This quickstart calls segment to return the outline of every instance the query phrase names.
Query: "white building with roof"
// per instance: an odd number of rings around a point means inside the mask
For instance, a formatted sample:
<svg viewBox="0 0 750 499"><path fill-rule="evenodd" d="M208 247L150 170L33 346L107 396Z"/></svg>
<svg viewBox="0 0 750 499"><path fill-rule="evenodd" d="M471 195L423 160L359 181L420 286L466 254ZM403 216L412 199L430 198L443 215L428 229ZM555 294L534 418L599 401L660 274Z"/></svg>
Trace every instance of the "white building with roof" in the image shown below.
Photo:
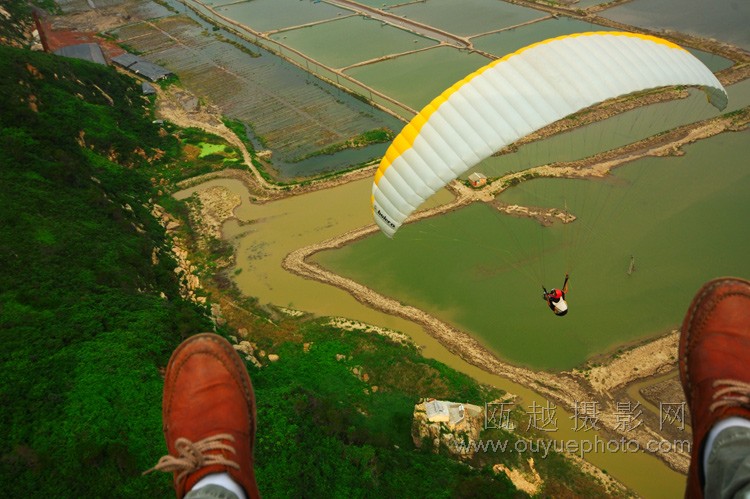
<svg viewBox="0 0 750 499"><path fill-rule="evenodd" d="M476 188L486 185L487 181L487 177L483 174L479 172L474 172L467 177L471 185Z"/></svg>

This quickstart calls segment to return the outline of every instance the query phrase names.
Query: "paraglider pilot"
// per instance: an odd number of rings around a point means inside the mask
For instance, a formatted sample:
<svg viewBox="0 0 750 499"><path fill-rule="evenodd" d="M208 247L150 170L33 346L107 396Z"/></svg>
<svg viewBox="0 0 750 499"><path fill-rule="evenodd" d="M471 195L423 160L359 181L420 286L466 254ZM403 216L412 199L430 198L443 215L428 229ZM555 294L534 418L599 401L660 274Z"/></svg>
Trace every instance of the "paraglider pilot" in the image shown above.
<svg viewBox="0 0 750 499"><path fill-rule="evenodd" d="M543 287L544 292L543 297L552 311L558 316L563 316L567 314L568 310L568 306L565 300L566 295L568 291L568 285L569 275L566 273L562 290L555 288L548 292L544 286Z"/></svg>

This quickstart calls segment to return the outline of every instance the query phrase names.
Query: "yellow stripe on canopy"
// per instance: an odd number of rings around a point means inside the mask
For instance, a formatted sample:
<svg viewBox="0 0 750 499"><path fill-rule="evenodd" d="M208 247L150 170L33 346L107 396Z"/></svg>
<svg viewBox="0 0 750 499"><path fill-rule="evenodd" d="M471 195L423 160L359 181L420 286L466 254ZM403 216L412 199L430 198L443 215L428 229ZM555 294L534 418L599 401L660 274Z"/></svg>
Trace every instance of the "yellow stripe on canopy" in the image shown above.
<svg viewBox="0 0 750 499"><path fill-rule="evenodd" d="M435 98L408 123L388 148L374 176L372 206L380 207L374 219L387 235L392 235L411 212L429 196L488 156L528 134L564 117L603 101L635 92L671 85L697 86L703 89L714 106L723 110L727 101L726 92L711 71L688 51L671 42L657 37L632 33L599 31L561 36L530 45L479 68L451 86ZM396 168L393 174L386 175L389 168Z"/></svg>

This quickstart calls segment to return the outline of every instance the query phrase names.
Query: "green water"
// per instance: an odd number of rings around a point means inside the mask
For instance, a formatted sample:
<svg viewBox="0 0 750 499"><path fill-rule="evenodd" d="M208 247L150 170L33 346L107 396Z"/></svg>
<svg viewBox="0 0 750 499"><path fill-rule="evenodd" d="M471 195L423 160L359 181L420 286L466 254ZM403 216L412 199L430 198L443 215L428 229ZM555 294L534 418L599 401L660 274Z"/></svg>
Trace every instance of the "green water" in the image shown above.
<svg viewBox="0 0 750 499"><path fill-rule="evenodd" d="M441 46L430 50L406 55L374 64L350 69L345 72L358 80L364 82L371 87L417 110L421 109L447 88L473 71L488 64L490 60L478 54L461 51L451 47Z"/></svg>
<svg viewBox="0 0 750 499"><path fill-rule="evenodd" d="M479 36L472 39L475 47L501 57L506 54L514 52L528 45L550 38L581 32L612 30L605 27L591 23L569 18L563 17L558 19L547 19L528 25L511 30Z"/></svg>
<svg viewBox="0 0 750 499"><path fill-rule="evenodd" d="M384 10L388 10L388 8L397 5L404 3L402 0L359 0L358 3L372 7L378 8Z"/></svg>
<svg viewBox="0 0 750 499"><path fill-rule="evenodd" d="M508 27L548 16L546 12L495 0L463 0L459 2L452 0L429 0L425 2L413 3L390 9L390 12L443 30L461 36L475 35Z"/></svg>
<svg viewBox="0 0 750 499"><path fill-rule="evenodd" d="M333 68L340 68L363 61L437 45L436 41L406 31L370 18L359 16L352 16L330 22L293 30L289 30L273 35L272 38L304 53L313 59ZM341 50L341 40L346 40L347 50Z"/></svg>
<svg viewBox="0 0 750 499"><path fill-rule="evenodd" d="M416 305L470 332L497 354L515 364L541 369L561 370L577 366L591 356L639 338L655 336L677 326L694 291L704 281L717 275L750 275L747 253L750 237L746 216L750 193L750 132L728 133L689 146L684 157L644 159L618 170L609 181L592 181L549 179L532 181L508 192L504 202L561 207L566 203L579 220L567 227L543 228L531 220L502 217L487 206L479 204L402 228L392 241L378 234L344 248L319 254L315 260L333 270L406 303ZM569 300L571 311L564 319L549 313L541 299L541 285L560 286L565 270L572 271ZM631 255L636 255L636 273L626 275Z"/></svg>
<svg viewBox="0 0 750 499"><path fill-rule="evenodd" d="M309 1L291 0L253 0L249 2L233 2L217 9L220 13L257 31L264 32L331 19L352 14L352 11L323 2L315 3Z"/></svg>
<svg viewBox="0 0 750 499"><path fill-rule="evenodd" d="M513 154L490 157L468 172L480 171L491 177L557 161L573 161L628 144L686 124L717 116L717 110L708 104L703 93L693 89L689 98L681 100L661 103L633 110L603 121L548 138L543 141L522 146ZM726 88L729 98L729 104L723 112L730 112L750 105L750 79Z"/></svg>
<svg viewBox="0 0 750 499"><path fill-rule="evenodd" d="M176 197L183 198L197 190L220 186L240 196L243 204L234 211L239 220L254 222L248 225L231 220L224 225L224 236L236 245L239 273L234 276L238 286L245 295L258 297L261 302L293 307L322 316L342 316L394 329L409 334L427 357L436 359L479 380L518 395L526 408L534 403L545 406L547 402L537 394L498 375L489 373L469 364L447 350L421 328L412 323L365 306L340 289L294 275L282 269L281 260L294 249L320 241L371 222L371 218L367 210L350 209L369 197L371 179L366 179L328 189L260 205L251 203L248 192L241 182L231 179L216 179L179 193ZM606 452L586 455L588 460L634 489L641 497L664 498L678 497L684 487L684 476L671 470L653 456L643 453ZM591 440L598 434L575 432L562 423L570 420L571 414L558 408L559 430L548 436L560 440ZM445 203L452 197L442 190L428 204Z"/></svg>
<svg viewBox="0 0 750 499"><path fill-rule="evenodd" d="M509 30L476 37L472 39L475 47L500 57L542 40L577 33L593 31L610 31L614 29L592 23L565 17L555 18L550 18L528 25ZM714 72L730 67L733 62L723 57L701 51L687 48Z"/></svg>

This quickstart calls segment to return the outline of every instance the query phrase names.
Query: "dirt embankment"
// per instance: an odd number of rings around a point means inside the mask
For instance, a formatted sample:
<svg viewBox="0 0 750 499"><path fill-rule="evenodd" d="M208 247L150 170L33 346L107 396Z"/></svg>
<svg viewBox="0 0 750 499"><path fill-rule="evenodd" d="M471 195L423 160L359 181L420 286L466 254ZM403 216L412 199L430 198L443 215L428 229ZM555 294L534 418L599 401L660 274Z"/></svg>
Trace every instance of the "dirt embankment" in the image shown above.
<svg viewBox="0 0 750 499"><path fill-rule="evenodd" d="M293 251L282 262L283 267L293 273L344 289L361 302L384 312L401 317L419 324L451 351L466 361L483 369L503 376L532 389L571 411L575 411L575 403L594 400L598 405L601 427L616 438L625 437L639 442L644 447L655 438L662 438L658 419L647 418L636 428L623 429L617 417L618 408L611 394L634 381L673 369L676 333L636 348L612 361L588 370L557 373L538 372L504 363L469 335L417 308L403 304L351 280L330 272L309 261L309 257L319 251L343 246L378 231L377 226L371 224L320 243ZM642 157L681 154L681 146L725 131L741 129L750 121L750 111L731 117L722 117L678 129L666 134L580 161L541 166L530 171L511 174L480 190L474 190L457 181L448 187L455 195L453 202L414 214L409 222L437 215L474 202L492 202L495 197L514 176L532 173L536 176L573 177L602 176L619 166ZM226 127L210 109L186 111L175 95L161 93L160 116L183 126L197 126L221 136L245 152L247 162L251 164L244 144ZM327 181L321 181L305 188L282 190L264 181L256 169L251 168L249 172L235 171L220 172L212 176L231 176L241 179L251 190L259 203L316 189L328 188L364 176L372 175L374 168L368 168ZM676 471L685 472L689 463L689 454L680 450L662 453L658 456ZM203 177L190 182L202 182L209 177Z"/></svg>
<svg viewBox="0 0 750 499"><path fill-rule="evenodd" d="M469 335L417 308L403 304L356 282L330 272L310 261L309 257L319 251L340 247L378 231L374 224L349 232L323 242L293 251L283 261L284 268L301 276L336 286L347 291L361 302L387 313L418 323L447 348L469 363L528 387L549 398L569 410L574 412L576 403L592 401L597 403L601 416L599 421L603 428L617 438L623 437L637 441L645 448L648 442L661 436L658 419L647 418L636 428L624 428L618 416L618 406L611 395L613 391L637 380L675 368L677 332L633 349L613 360L589 370L557 373L537 372L508 364L500 360ZM579 162L544 166L533 170L536 174L546 176L602 176L621 165L646 156L661 156L667 154L679 154L682 146L725 131L743 129L750 119L746 112L739 117L722 117L680 129L668 134ZM450 187L457 197L449 204L416 213L410 222L439 214L475 201L490 202L508 179L500 179L496 187L476 191L455 181ZM679 450L659 454L676 471L685 472L689 463L689 454Z"/></svg>

